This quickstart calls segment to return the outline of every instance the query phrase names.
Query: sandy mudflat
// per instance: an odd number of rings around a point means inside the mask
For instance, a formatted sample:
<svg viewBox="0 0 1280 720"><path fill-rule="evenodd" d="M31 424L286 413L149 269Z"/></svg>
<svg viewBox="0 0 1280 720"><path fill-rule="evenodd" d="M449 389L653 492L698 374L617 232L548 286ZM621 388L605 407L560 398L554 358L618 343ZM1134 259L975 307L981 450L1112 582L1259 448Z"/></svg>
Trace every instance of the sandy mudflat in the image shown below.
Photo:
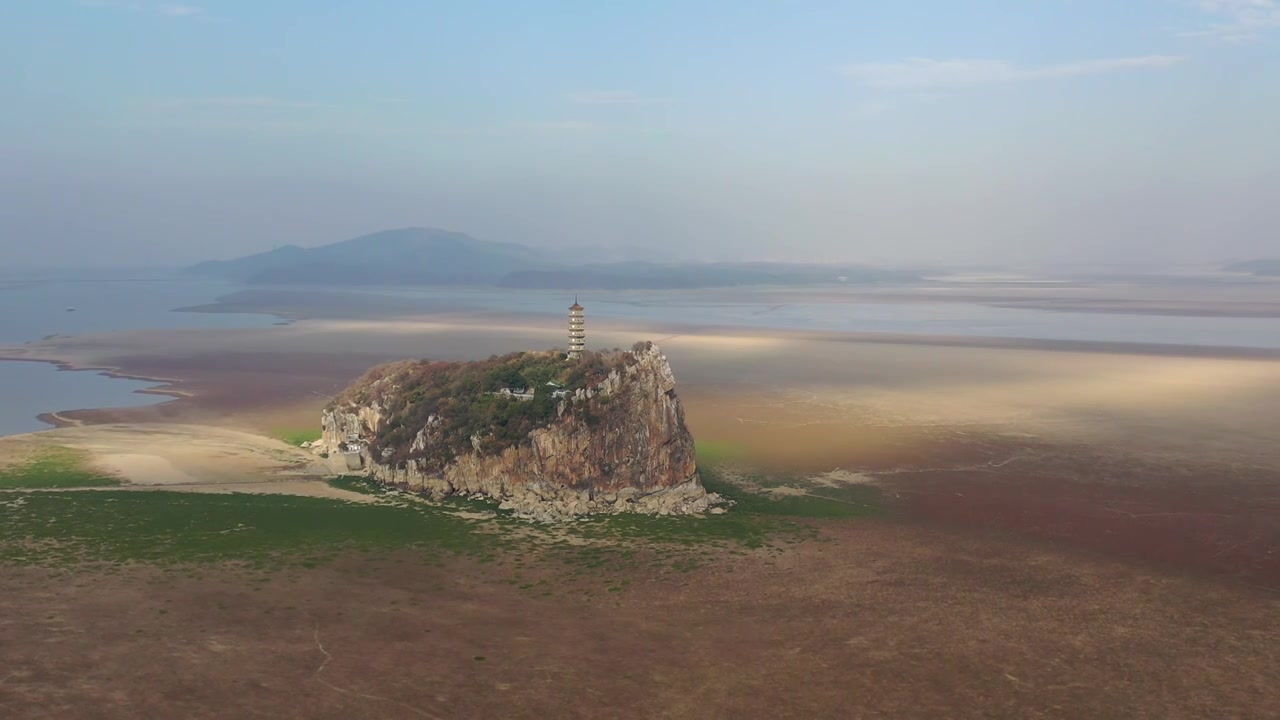
<svg viewBox="0 0 1280 720"><path fill-rule="evenodd" d="M1164 385L1167 405L1222 388L1231 393L1230 402L1253 386L1266 393L1280 354L1274 351L955 337L754 331L615 322L593 324L590 343L595 347L629 346L638 339L657 340L671 359L685 393L711 388L810 389L823 386L856 388L859 393L915 388L935 397L937 389L970 391L969 406L982 403L987 390L1022 393L1028 404L1056 408L1077 387L1085 387L1087 399L1069 401L1071 405L1131 406L1124 398L1105 399L1107 388L1114 387L1133 399L1125 384L1134 381L1139 389ZM522 349L555 347L563 342L558 324L544 320L480 314L392 320L312 320L281 327L215 331L148 331L56 339L0 350L0 356L61 362L73 368L104 368L129 377L156 379L167 384L156 390L179 397L172 403L117 412L78 412L76 408L50 408L66 420L184 420L203 423L285 421L284 411L297 407L310 414L294 420L315 424L315 410L371 365L414 356L446 360L475 359ZM907 407L900 414L911 418L918 408Z"/></svg>
<svg viewBox="0 0 1280 720"><path fill-rule="evenodd" d="M848 305L965 303L974 305L1094 313L1111 313L1197 317L1280 317L1280 279L1246 277L1238 274L1212 273L1177 278L1154 276L1065 278L1051 282L995 280L960 281L941 279L912 286L879 286L763 288L759 287L590 293L593 298L608 302L645 304L677 298L698 303L740 303L779 306L791 303ZM194 310L205 312L269 312L291 319L340 319L399 318L467 314L472 290L428 292L422 296L408 292L365 292L352 288L258 287L238 291ZM525 297L537 299L552 296L567 297L571 294L552 291L528 291ZM513 294L512 309L519 307L519 291Z"/></svg>
<svg viewBox="0 0 1280 720"><path fill-rule="evenodd" d="M316 457L272 438L222 427L169 423L79 425L27 435L0 438L0 464L19 462L41 446L69 447L88 453L87 463L93 468L124 480L126 489L159 489L195 492L264 492L366 501L368 496L335 489L320 478L329 472Z"/></svg>
<svg viewBox="0 0 1280 720"><path fill-rule="evenodd" d="M20 618L1 645L0 709L30 717L137 716L232 717L697 717L1249 718L1275 715L1280 659L1275 632L1280 582L1280 360L1266 353L1077 343L734 331L655 324L594 323L588 332L595 348L657 339L673 364L691 430L703 446L763 471L753 477L777 495L879 488L888 509L885 518L813 522L823 539L745 555L708 548L703 567L682 573L663 565L623 572L629 585L602 591L514 547L511 567L459 557L443 568L406 553L388 558L353 557L250 587L232 568L176 578L142 566L117 574L62 574L26 567L0 575L0 616ZM147 408L61 412L83 426L0 440L0 464L27 457L37 442L76 446L141 489L316 494L358 500L315 480L306 453L266 437L281 429L315 428L324 402L372 364L409 357L464 359L559 344L559 322L490 314L375 319L356 315L253 330L145 332L51 340L12 352L169 381L176 400Z"/></svg>
<svg viewBox="0 0 1280 720"><path fill-rule="evenodd" d="M597 323L591 336L594 347L627 346L640 339L656 339L673 364L690 427L699 442L719 445L773 474L819 487L846 473L882 486L904 514L963 527L998 528L1142 562L1204 570L1280 589L1280 453L1280 359L1177 348L974 340L736 331L696 332L684 327ZM323 404L373 364L410 357L465 360L527 348L555 347L560 327L501 316L452 314L418 319L309 320L282 327L212 332L147 332L53 340L23 348L25 353L144 377L176 378L167 388L182 396L164 404L141 408L62 412L62 418L91 425L189 423L259 434L317 427ZM228 473L201 467L214 457L164 460L196 484L251 481L264 453L250 447L248 465ZM135 476L156 478L169 471L158 460L132 461ZM108 450L111 455L139 454L132 446Z"/></svg>
<svg viewBox="0 0 1280 720"><path fill-rule="evenodd" d="M683 328L599 323L591 329L593 347L628 346L640 338L658 341L674 367L692 430L700 440L728 441L751 447L759 459L808 471L920 469L947 463L955 448L991 435L1004 446L1016 435L1043 443L1085 444L1150 458L1209 460L1260 467L1279 468L1280 359L1162 348L1104 345L1085 347L1030 341L960 341L926 337L870 338L859 336L737 331L695 332ZM558 325L521 323L510 317L451 315L413 320L311 320L280 327L217 331L156 331L57 339L13 349L8 353L66 362L75 367L106 367L131 376L170 379L164 390L179 397L159 405L126 409L52 408L65 423L191 423L273 434L283 429L316 428L322 405L373 364L411 357L470 359L521 349L555 347L561 335Z"/></svg>
<svg viewBox="0 0 1280 720"><path fill-rule="evenodd" d="M690 327L672 322L593 322L588 329L591 347L626 347L643 338L657 341L674 365L690 428L700 443L724 446L744 460L784 477L810 478L817 487L845 475L883 486L907 513L964 526L1000 527L1146 561L1194 565L1280 587L1280 490L1280 362L1274 351L930 336L901 336ZM373 309L352 306L328 319L306 319L286 326L214 331L148 331L52 339L0 352L30 359L60 360L74 367L107 368L134 377L165 378L174 401L142 408L82 410L58 408L60 421L88 424L192 424L265 435L317 427L324 403L374 364L407 358L466 359L561 344L562 328L554 319L488 312L443 311L419 316L377 316ZM236 449L252 458L244 467L207 481L209 456L185 458L169 455L123 447L102 452L108 456L161 455L161 459L110 458L139 478L178 477L187 488L250 481L264 454L260 448ZM1262 302L1276 289L1261 285L1240 290L1205 289L1187 299L1218 307L1236 301ZM1151 302L1173 298L1167 289L1135 298Z"/></svg>

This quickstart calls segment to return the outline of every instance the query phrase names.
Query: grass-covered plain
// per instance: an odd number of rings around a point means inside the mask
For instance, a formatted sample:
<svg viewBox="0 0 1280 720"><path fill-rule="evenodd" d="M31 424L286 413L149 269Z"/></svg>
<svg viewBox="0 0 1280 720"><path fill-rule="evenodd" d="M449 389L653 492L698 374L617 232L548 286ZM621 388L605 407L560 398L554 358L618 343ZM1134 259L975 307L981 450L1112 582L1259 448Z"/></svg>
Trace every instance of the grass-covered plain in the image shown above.
<svg viewBox="0 0 1280 720"><path fill-rule="evenodd" d="M244 561L254 564L320 562L346 550L376 551L417 546L433 550L469 552L481 549L488 539L467 521L427 507L350 503L330 499L260 494L207 494L157 491L106 490L90 492L0 492L0 562L56 566L80 561L117 563L146 562L165 564L189 562Z"/></svg>
<svg viewBox="0 0 1280 720"><path fill-rule="evenodd" d="M272 434L276 437L289 444L300 447L305 443L314 442L320 439L322 435L321 429L315 428L286 428L274 430Z"/></svg>
<svg viewBox="0 0 1280 720"><path fill-rule="evenodd" d="M36 449L27 460L8 467L0 468L0 489L20 489L98 487L121 485L121 480L93 470L86 466L87 452L59 446L43 446Z"/></svg>
<svg viewBox="0 0 1280 720"><path fill-rule="evenodd" d="M803 519L855 517L876 513L879 505L793 495L777 500L747 492L722 479L712 467L702 470L708 488L735 501L727 513L705 517L599 516L557 526L542 526L513 518L490 503L458 498L438 505L379 486L364 478L344 477L330 481L339 488L378 496L374 503L351 503L332 499L256 494L202 494L160 491L0 492L0 563L60 567L81 562L179 564L184 563L237 562L260 568L323 563L346 551L373 552L412 549L431 557L443 553L471 555L487 561L538 553L584 568L608 566L617 571L645 559L669 564L676 569L692 569L713 549L737 552L780 546L816 537L820 531Z"/></svg>
<svg viewBox="0 0 1280 720"><path fill-rule="evenodd" d="M732 441L714 440L701 440L696 442L696 456L700 466L717 465L728 462L739 462L746 457L746 448L740 444Z"/></svg>

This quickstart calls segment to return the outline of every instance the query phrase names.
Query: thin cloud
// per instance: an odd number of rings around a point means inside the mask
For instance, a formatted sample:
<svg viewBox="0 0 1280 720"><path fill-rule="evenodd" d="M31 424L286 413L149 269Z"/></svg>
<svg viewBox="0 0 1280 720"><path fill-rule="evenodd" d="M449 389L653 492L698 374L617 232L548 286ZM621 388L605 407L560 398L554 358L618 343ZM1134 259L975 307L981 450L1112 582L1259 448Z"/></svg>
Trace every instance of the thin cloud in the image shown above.
<svg viewBox="0 0 1280 720"><path fill-rule="evenodd" d="M120 9L124 10L137 11L142 9L142 3L132 0L78 0L78 4L89 7L96 7Z"/></svg>
<svg viewBox="0 0 1280 720"><path fill-rule="evenodd" d="M843 73L862 85L884 89L954 89L1002 83L1036 80L1060 79L1168 68L1184 60L1176 56L1143 56L1138 57L1102 59L1035 67L1019 67L1003 61L976 59L939 60L924 58L910 58L902 61L854 64L841 68Z"/></svg>
<svg viewBox="0 0 1280 720"><path fill-rule="evenodd" d="M314 109L332 107L326 104L266 96L242 96L235 97L176 98L156 101L153 106L166 109L201 108L234 108L267 110L280 109Z"/></svg>
<svg viewBox="0 0 1280 720"><path fill-rule="evenodd" d="M1280 0L1195 0L1193 4L1203 13L1217 17L1219 21L1199 30L1181 33L1182 37L1202 37L1215 39L1223 42L1236 43L1250 41L1271 30L1280 29Z"/></svg>
<svg viewBox="0 0 1280 720"><path fill-rule="evenodd" d="M205 9L200 6L190 4L174 2L143 2L139 0L77 0L81 6L109 8L134 12L144 11L157 13L166 17L179 18L193 18L205 15Z"/></svg>
<svg viewBox="0 0 1280 720"><path fill-rule="evenodd" d="M544 132L579 133L593 132L599 130L601 126L588 121L568 120L526 123L519 126L527 129Z"/></svg>
<svg viewBox="0 0 1280 720"><path fill-rule="evenodd" d="M874 118L885 114L897 107L897 103L893 100L885 98L878 98L860 103L854 109L854 115L863 118Z"/></svg>
<svg viewBox="0 0 1280 720"><path fill-rule="evenodd" d="M204 9L198 6L172 3L160 4L157 9L161 14L173 17L192 17L204 14Z"/></svg>
<svg viewBox="0 0 1280 720"><path fill-rule="evenodd" d="M573 103L592 105L641 105L664 104L672 102L672 98L666 97L643 96L632 92L616 92L595 91L591 92L574 93L568 96Z"/></svg>

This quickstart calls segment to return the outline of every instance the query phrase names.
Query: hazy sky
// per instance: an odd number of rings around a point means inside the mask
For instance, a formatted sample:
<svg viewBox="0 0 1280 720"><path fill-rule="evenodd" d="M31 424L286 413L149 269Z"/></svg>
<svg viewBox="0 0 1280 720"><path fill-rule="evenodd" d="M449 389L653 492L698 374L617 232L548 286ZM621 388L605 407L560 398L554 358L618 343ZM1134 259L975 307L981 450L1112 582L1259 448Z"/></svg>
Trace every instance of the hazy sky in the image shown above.
<svg viewBox="0 0 1280 720"><path fill-rule="evenodd" d="M0 245L8 264L177 262L242 254L285 243L317 245L392 226L435 225L489 238L551 247L598 243L661 248L688 256L894 261L1196 261L1280 254L1280 0L938 0L843 2L808 0L636 0L557 2L362 0L0 0Z"/></svg>

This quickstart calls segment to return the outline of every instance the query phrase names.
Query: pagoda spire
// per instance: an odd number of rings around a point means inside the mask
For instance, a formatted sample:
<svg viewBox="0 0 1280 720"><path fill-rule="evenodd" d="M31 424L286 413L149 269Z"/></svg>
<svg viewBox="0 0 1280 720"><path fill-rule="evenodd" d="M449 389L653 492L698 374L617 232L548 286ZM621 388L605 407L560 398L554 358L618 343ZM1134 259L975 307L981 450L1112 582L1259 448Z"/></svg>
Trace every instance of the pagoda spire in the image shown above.
<svg viewBox="0 0 1280 720"><path fill-rule="evenodd" d="M576 293L573 305L569 309L569 340L567 358L572 359L580 358L585 350L584 308L579 303Z"/></svg>

